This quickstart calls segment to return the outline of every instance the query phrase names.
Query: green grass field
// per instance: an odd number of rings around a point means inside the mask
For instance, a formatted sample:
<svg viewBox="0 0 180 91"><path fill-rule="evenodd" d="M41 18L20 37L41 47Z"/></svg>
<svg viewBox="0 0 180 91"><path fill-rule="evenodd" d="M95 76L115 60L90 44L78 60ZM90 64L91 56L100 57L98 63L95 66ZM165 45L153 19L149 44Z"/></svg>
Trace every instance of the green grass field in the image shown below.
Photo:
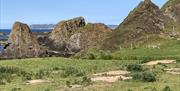
<svg viewBox="0 0 180 91"><path fill-rule="evenodd" d="M6 84L0 85L0 91L65 91L66 83L68 81L73 82L73 81L78 79L82 79L82 76L78 76L71 75L66 77L62 77L63 71L63 70L69 67L79 70L76 72L84 72L83 76L87 76L87 77L94 73L121 69L126 69L126 66L130 64L139 64L142 62L139 60L93 60L79 59L59 58L54 57L52 58L38 58L24 59L18 60L20 59L12 60L0 61L0 67L9 67L21 69L26 72L28 73L35 74L39 72L42 69L44 73L48 71L48 74L43 74L42 79L50 80L51 82L50 83L32 84L28 85L24 83L28 80L21 79L24 77L16 75L16 73L13 73L12 76L13 79L9 82L4 83ZM85 90L86 91L160 91L167 86L169 86L172 91L179 91L180 89L180 75L173 75L164 73L162 70L165 67L162 65L157 65L156 67L150 66L144 66L145 68L153 71L157 73L157 81L153 82L145 82L132 80L124 81L120 81L113 83L104 83L102 82L92 83L92 85L84 86L79 90L81 91ZM166 65L166 68L176 67L180 68L180 64L178 61L176 64L172 64ZM35 77L33 75L31 79L38 79ZM156 89L157 90L152 90L152 89Z"/></svg>

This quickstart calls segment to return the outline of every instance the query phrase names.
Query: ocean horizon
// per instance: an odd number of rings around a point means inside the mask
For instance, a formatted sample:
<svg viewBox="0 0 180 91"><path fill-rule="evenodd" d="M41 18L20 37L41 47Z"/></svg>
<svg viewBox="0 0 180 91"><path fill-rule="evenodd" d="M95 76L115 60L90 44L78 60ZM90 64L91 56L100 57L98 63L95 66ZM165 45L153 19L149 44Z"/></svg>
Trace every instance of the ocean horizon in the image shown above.
<svg viewBox="0 0 180 91"><path fill-rule="evenodd" d="M48 32L52 31L52 29L31 29L32 32ZM6 35L9 35L12 29L0 29L0 33L1 32Z"/></svg>

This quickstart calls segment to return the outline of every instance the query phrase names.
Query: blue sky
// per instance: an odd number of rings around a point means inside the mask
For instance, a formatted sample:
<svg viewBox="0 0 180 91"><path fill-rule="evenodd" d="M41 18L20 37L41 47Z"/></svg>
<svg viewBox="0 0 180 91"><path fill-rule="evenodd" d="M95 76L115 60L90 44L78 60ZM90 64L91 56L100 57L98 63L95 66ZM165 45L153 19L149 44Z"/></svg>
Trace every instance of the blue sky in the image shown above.
<svg viewBox="0 0 180 91"><path fill-rule="evenodd" d="M3 29L11 28L14 21L20 21L29 24L55 24L62 20L67 19L69 19L74 17L81 16L85 17L86 21L89 22L101 22L107 24L116 24L116 25L123 21L123 19L127 16L130 11L138 5L141 0L0 0L0 28ZM161 7L167 0L151 0L155 3Z"/></svg>

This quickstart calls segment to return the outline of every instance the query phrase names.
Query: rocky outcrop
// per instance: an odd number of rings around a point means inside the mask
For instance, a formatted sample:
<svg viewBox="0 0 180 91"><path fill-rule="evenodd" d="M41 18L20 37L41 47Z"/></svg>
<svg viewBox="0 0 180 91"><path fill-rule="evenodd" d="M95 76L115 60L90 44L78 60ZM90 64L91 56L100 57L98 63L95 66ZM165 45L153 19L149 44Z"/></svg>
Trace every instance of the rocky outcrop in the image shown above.
<svg viewBox="0 0 180 91"><path fill-rule="evenodd" d="M143 40L148 39L150 35L159 34L165 27L165 17L163 13L159 8L159 7L155 5L155 4L150 1L152 0L144 0L132 11L130 13L125 19L114 31L110 36L109 34L109 38L108 38L104 41L102 45L102 49L106 49L110 50L117 49L117 48L131 46L132 44L136 44L139 42L143 42Z"/></svg>
<svg viewBox="0 0 180 91"><path fill-rule="evenodd" d="M180 24L180 0L169 0L162 8L162 9L166 16L170 17L172 19L176 22Z"/></svg>
<svg viewBox="0 0 180 91"><path fill-rule="evenodd" d="M140 31L144 31L148 33L156 33L161 31L164 27L164 16L162 12L161 11L158 6L156 6L153 2L152 4L151 0L145 0L143 1L139 4L137 8L136 8L131 12L130 13L126 19L124 20L116 30L118 30L124 28L125 28L124 30L128 28L129 29L133 29L135 32Z"/></svg>
<svg viewBox="0 0 180 91"><path fill-rule="evenodd" d="M68 42L68 48L67 46L68 50L69 50L73 52L78 52L83 50L84 51L89 48L92 48L98 46L106 36L108 34L112 32L110 28L108 28L105 24L99 23L91 23L87 24L87 25L83 27L78 30L78 33L76 33L70 37L70 40Z"/></svg>
<svg viewBox="0 0 180 91"><path fill-rule="evenodd" d="M59 22L55 27L51 34L50 33L50 38L53 42L53 46L50 48L53 49L61 51L65 51L66 50L67 42L70 38L76 31L77 30L81 27L85 26L85 19L82 17L78 17L76 18L64 21Z"/></svg>
<svg viewBox="0 0 180 91"><path fill-rule="evenodd" d="M40 56L43 52L40 47L40 46L37 41L35 37L33 35L30 29L27 24L24 24L20 22L15 22L13 26L12 30L9 36L8 42L9 43L5 45L3 53L3 58L23 58L32 57L36 57Z"/></svg>

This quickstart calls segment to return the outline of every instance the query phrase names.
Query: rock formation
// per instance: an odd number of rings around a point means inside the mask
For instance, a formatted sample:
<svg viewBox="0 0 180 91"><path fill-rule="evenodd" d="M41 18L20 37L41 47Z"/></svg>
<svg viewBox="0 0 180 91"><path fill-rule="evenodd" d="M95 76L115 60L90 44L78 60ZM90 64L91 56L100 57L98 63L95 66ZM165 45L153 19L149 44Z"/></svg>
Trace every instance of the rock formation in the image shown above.
<svg viewBox="0 0 180 91"><path fill-rule="evenodd" d="M150 1L152 0L144 0L132 11L130 13L125 19L114 31L110 36L109 34L109 38L106 39L102 45L102 49L106 49L111 50L119 48L122 46L124 46L123 47L132 45L134 43L143 42L144 39L148 39L150 35L159 34L164 28L165 24L164 19L165 21L165 17L163 13L159 8L159 7L155 5L155 4Z"/></svg>
<svg viewBox="0 0 180 91"><path fill-rule="evenodd" d="M40 56L43 52L40 47L35 37L33 36L31 31L27 24L24 24L20 22L15 22L13 26L12 30L9 36L8 42L9 43L5 45L3 54L4 56L2 57L7 58L21 58L32 57L36 57Z"/></svg>
<svg viewBox="0 0 180 91"><path fill-rule="evenodd" d="M128 28L132 29L137 32L138 30L142 30L147 32L150 33L156 33L162 30L164 26L164 18L163 14L159 8L159 7L155 5L155 4L150 1L152 0L145 0L145 1L140 3L137 8L136 8L131 12L130 13L128 16L120 25L116 30L118 30L122 28L123 27L127 29Z"/></svg>
<svg viewBox="0 0 180 91"><path fill-rule="evenodd" d="M56 26L50 35L49 40L50 43L48 45L51 51L52 50L62 52L67 52L76 53L86 49L90 47L95 46L101 41L102 41L107 33L111 32L111 29L109 28L105 25L100 23L92 24L87 24L86 26L85 19L82 17L79 17L65 21L62 21L56 25Z"/></svg>
<svg viewBox="0 0 180 91"><path fill-rule="evenodd" d="M54 29L50 35L50 39L54 42L52 43L55 45L50 48L58 50L62 51L65 51L67 43L67 42L69 39L76 31L78 29L81 27L85 26L85 21L83 17L79 17L65 21L62 21L57 24Z"/></svg>
<svg viewBox="0 0 180 91"><path fill-rule="evenodd" d="M164 10L165 15L167 15L168 16L176 22L180 24L180 0L169 0L162 8L163 12Z"/></svg>
<svg viewBox="0 0 180 91"><path fill-rule="evenodd" d="M90 23L85 26L79 29L78 32L71 36L69 41L68 44L68 48L67 46L68 50L69 50L73 52L79 52L81 50L85 51L86 49L95 47L99 45L106 36L108 34L112 32L110 28L108 28L105 24L99 23Z"/></svg>

